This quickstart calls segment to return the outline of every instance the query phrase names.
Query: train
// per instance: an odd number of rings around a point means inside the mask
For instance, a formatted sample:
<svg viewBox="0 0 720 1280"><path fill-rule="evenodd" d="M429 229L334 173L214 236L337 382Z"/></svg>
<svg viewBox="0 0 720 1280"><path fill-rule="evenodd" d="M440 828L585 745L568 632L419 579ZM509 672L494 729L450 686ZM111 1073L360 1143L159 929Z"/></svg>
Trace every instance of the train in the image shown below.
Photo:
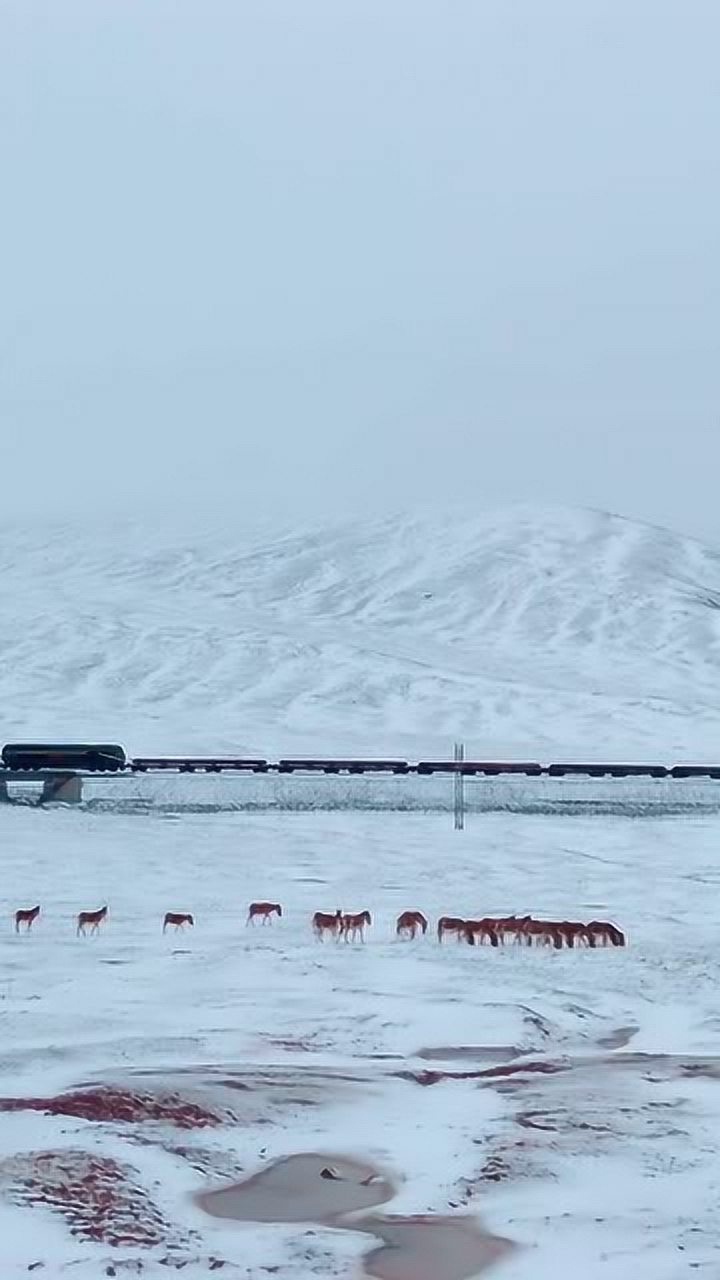
<svg viewBox="0 0 720 1280"><path fill-rule="evenodd" d="M656 764L586 762L544 763L531 761L421 760L415 763L397 759L316 757L282 758L274 762L259 757L225 756L164 756L129 757L123 747L117 744L7 743L0 754L2 773L60 772L86 773L149 772L208 773L239 772L291 774L301 773L361 775L377 774L426 776L440 774L490 778L509 775L556 778L577 777L601 778L702 779L720 780L720 765L688 764Z"/></svg>

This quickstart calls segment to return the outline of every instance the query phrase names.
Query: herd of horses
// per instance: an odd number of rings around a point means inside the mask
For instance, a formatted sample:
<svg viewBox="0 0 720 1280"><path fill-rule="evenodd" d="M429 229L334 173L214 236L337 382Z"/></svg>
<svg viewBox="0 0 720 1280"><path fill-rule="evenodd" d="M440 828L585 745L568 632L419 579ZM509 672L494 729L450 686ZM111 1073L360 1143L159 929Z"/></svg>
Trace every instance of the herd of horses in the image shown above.
<svg viewBox="0 0 720 1280"><path fill-rule="evenodd" d="M437 924L437 937L440 944L449 938L472 945L488 944L496 948L509 942L519 944L549 946L559 949L566 947L626 946L626 935L612 922L595 920L588 922L539 920L529 915L511 917L484 917L477 919L446 916L440 917ZM365 929L373 924L369 910L351 914L338 909L333 913L317 912L312 916L312 931L319 942L328 937L347 942L365 940ZM413 939L428 932L428 921L421 911L409 910L401 913L396 920L396 935L400 938ZM97 910L80 912L76 919L76 935L96 934L109 914L107 905ZM283 914L281 904L268 902L252 902L249 907L246 924L255 924L259 918L264 925L271 923L274 916L281 918ZM162 933L172 926L175 930L195 925L192 913L167 912L163 918ZM42 909L38 905L29 909L20 909L15 914L15 930L19 933L23 927L29 932Z"/></svg>
<svg viewBox="0 0 720 1280"><path fill-rule="evenodd" d="M626 946L626 935L612 922L594 920L589 922L537 920L530 915L519 917L513 915L508 917L487 917L471 920L454 917L440 917L437 928L438 939L441 943L449 935L473 945L488 943L495 948L509 941L521 944L551 946L555 948L583 946Z"/></svg>
<svg viewBox="0 0 720 1280"><path fill-rule="evenodd" d="M520 944L552 946L557 949L580 946L626 946L626 935L612 922L594 920L589 922L537 920L530 915L519 917L513 915L506 917L485 917L478 919L443 916L437 922L437 938L441 944L448 937L473 945L488 944L496 948L510 941ZM370 913L366 911L353 915L338 910L334 913L316 912L312 920L313 930L319 941L328 935L348 941L358 938L364 942L364 927L372 923ZM405 911L396 920L396 933L398 937L413 939L419 934L426 935L429 926L427 918L420 911Z"/></svg>

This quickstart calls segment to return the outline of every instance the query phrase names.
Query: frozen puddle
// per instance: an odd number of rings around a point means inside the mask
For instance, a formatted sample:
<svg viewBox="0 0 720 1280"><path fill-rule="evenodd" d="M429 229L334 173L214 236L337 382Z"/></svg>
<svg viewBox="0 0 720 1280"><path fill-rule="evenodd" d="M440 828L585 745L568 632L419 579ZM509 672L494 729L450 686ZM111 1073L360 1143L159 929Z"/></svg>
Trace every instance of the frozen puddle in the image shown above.
<svg viewBox="0 0 720 1280"><path fill-rule="evenodd" d="M429 1061L469 1061L473 1062L496 1061L509 1061L520 1056L521 1050L513 1046L506 1045L492 1046L476 1045L478 1046L454 1046L422 1048L416 1053L418 1058Z"/></svg>
<svg viewBox="0 0 720 1280"><path fill-rule="evenodd" d="M364 1265L366 1273L381 1280L469 1280L502 1259L514 1246L512 1242L484 1231L475 1219L467 1217L437 1217L423 1215L410 1217L366 1219L360 1224L360 1229L369 1231L383 1239L383 1245L366 1255Z"/></svg>
<svg viewBox="0 0 720 1280"><path fill-rule="evenodd" d="M353 1160L318 1154L304 1153L290 1156L262 1170L247 1180L235 1185L200 1195L197 1202L212 1216L243 1221L278 1223L313 1221L327 1224L344 1215L374 1207L389 1200L395 1193L395 1187L370 1167Z"/></svg>
<svg viewBox="0 0 720 1280"><path fill-rule="evenodd" d="M197 1196L197 1204L212 1216L244 1222L284 1223L311 1222L373 1235L384 1242L364 1257L365 1273L380 1280L470 1280L513 1249L513 1243L485 1232L475 1218L424 1215L407 1217L357 1215L388 1201L395 1193L395 1185L371 1166L349 1158L301 1152L277 1162L243 1182Z"/></svg>

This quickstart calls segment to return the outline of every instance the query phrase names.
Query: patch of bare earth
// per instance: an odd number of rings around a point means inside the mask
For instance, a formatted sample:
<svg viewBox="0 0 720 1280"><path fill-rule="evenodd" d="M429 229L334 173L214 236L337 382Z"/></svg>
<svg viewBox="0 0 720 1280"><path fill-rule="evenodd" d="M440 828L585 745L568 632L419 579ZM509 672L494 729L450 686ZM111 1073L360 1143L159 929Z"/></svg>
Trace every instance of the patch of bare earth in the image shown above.
<svg viewBox="0 0 720 1280"><path fill-rule="evenodd" d="M568 1063L541 1059L496 1065L491 1067L472 1070L431 1069L417 1070L408 1069L394 1073L400 1078L411 1081L426 1087L445 1081L459 1080L463 1081L472 1080L492 1082L499 1079L506 1079L518 1076L523 1077L535 1074L547 1075L559 1073L568 1069Z"/></svg>
<svg viewBox="0 0 720 1280"><path fill-rule="evenodd" d="M169 1125L180 1129L191 1130L219 1126L234 1118L231 1114L213 1111L175 1093L151 1093L103 1086L77 1090L45 1098L31 1097L0 1097L0 1112L37 1111L48 1115L72 1117L98 1123L133 1124L152 1122Z"/></svg>
<svg viewBox="0 0 720 1280"><path fill-rule="evenodd" d="M38 1206L62 1214L72 1235L79 1240L116 1247L155 1247L160 1245L177 1248L186 1243L186 1238L168 1224L146 1190L138 1183L136 1171L130 1166L104 1155L92 1154L77 1148L15 1155L0 1163L0 1179L11 1202L21 1206Z"/></svg>

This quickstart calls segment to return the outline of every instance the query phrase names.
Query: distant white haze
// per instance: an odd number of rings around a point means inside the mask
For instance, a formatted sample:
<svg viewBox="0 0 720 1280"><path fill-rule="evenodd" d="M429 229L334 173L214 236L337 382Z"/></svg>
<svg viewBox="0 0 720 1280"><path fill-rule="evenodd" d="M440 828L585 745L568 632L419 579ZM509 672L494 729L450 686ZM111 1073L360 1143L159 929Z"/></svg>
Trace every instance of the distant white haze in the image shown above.
<svg viewBox="0 0 720 1280"><path fill-rule="evenodd" d="M477 510L515 501L600 506L720 542L717 499L720 452L720 293L717 50L720 45L720 9L714 1L639 0L624 6L601 0L483 0L441 4L418 0L261 0L131 4L124 0L6 0L0 13L0 127L2 282L0 297L0 514L21 525L42 515L114 514L147 518L160 509L203 517L222 509L276 523L471 501Z"/></svg>

